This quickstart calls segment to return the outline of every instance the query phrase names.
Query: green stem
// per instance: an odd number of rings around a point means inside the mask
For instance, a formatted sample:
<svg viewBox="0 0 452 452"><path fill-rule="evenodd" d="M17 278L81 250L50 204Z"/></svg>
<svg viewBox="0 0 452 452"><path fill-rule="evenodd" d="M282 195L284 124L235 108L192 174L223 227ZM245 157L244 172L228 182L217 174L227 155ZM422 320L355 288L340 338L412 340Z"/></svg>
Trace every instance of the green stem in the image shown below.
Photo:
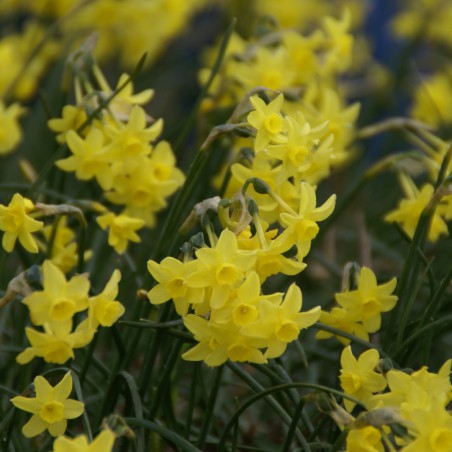
<svg viewBox="0 0 452 452"><path fill-rule="evenodd" d="M437 328L441 326L450 322L452 323L452 315L449 315L442 318L432 322L417 330L409 337L396 349L396 353L399 353L409 345L426 332L433 331Z"/></svg>
<svg viewBox="0 0 452 452"><path fill-rule="evenodd" d="M210 394L208 402L206 411L204 414L204 420L201 429L200 435L198 439L197 447L202 450L204 446L210 427L213 418L215 405L218 395L224 366L220 366L214 370L215 373L213 385Z"/></svg>
<svg viewBox="0 0 452 452"><path fill-rule="evenodd" d="M193 370L190 391L188 408L187 413L187 418L185 426L184 436L189 440L193 416L193 412L195 407L196 397L196 390L198 383L198 375L201 370L199 362L193 362Z"/></svg>
<svg viewBox="0 0 452 452"><path fill-rule="evenodd" d="M398 332L396 342L396 349L399 349L404 337L404 333L408 323L409 317L411 313L418 294L421 287L422 286L425 273L419 277L414 285L414 288L411 292L410 296L404 306L401 314L399 318L398 327ZM394 357L398 358L397 353Z"/></svg>
<svg viewBox="0 0 452 452"><path fill-rule="evenodd" d="M441 300L442 296L449 286L452 278L452 265L448 271L446 275L441 282L439 287L433 296L421 320L418 329L422 328L426 322L430 321L437 311Z"/></svg>
<svg viewBox="0 0 452 452"><path fill-rule="evenodd" d="M276 400L273 396L269 395L263 386L259 383L239 366L235 363L228 361L226 364L233 372L249 385L252 390L258 393L258 394L250 399L254 401L264 397L267 403L272 407L281 418L286 425L290 426L291 420L291 415L285 411L281 405ZM310 451L309 445L300 430L297 428L295 433L298 439L306 451ZM224 430L220 440L219 451L223 451L224 444L228 430ZM232 418L227 425L229 429L235 424L235 418ZM278 387L283 387L288 390L291 386L281 385ZM237 420L241 413L236 412ZM264 393L264 396L260 395Z"/></svg>
<svg viewBox="0 0 452 452"><path fill-rule="evenodd" d="M180 340L175 340L171 345L170 352L166 355L165 359L165 363L161 371L160 375L160 379L149 409L148 419L153 419L156 415L160 406L160 403L164 394L164 389L172 382L170 377L175 364L179 358L180 350L182 343ZM149 385L149 381L143 380L141 385L140 390L146 390Z"/></svg>
<svg viewBox="0 0 452 452"><path fill-rule="evenodd" d="M290 451L290 447L294 434L296 427L302 412L305 404L303 399L301 399L298 403L286 436L286 438L283 446L281 452L288 452Z"/></svg>
<svg viewBox="0 0 452 452"><path fill-rule="evenodd" d="M80 373L80 381L82 385L83 385L91 360L93 356L94 350L96 346L99 335L99 333L97 333L89 345Z"/></svg>

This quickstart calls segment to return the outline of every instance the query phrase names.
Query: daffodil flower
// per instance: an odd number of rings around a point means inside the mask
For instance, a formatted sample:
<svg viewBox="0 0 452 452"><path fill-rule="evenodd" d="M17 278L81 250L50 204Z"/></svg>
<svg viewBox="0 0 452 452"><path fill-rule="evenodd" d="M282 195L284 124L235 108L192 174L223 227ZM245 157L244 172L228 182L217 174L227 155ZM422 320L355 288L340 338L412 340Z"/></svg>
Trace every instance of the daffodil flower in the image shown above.
<svg viewBox="0 0 452 452"><path fill-rule="evenodd" d="M90 284L87 275L75 275L68 282L62 271L50 261L46 260L42 265L43 277L43 290L34 292L30 295L24 298L23 303L28 306L32 322L36 325L40 325L49 324L55 326L55 322L71 322L73 315L84 310L88 307L88 295Z"/></svg>
<svg viewBox="0 0 452 452"><path fill-rule="evenodd" d="M118 294L118 284L121 279L121 274L119 270L115 270L110 279L101 293L89 299L89 317L91 322L90 326L93 330L99 325L109 327L113 325L125 312L125 308L120 302L115 300Z"/></svg>
<svg viewBox="0 0 452 452"><path fill-rule="evenodd" d="M10 253L13 249L17 238L24 248L31 253L38 253L38 246L31 233L41 230L43 227L43 223L32 218L29 214L35 207L32 201L23 197L17 192L12 198L8 206L0 205L0 230L4 232L2 243L3 248Z"/></svg>
<svg viewBox="0 0 452 452"><path fill-rule="evenodd" d="M30 420L23 426L22 431L24 435L29 438L36 436L46 430L53 436L58 436L63 435L67 427L67 420L79 417L84 412L84 403L68 398L72 390L73 382L69 371L58 384L53 388L43 376L37 376L34 380L34 385L36 396L35 398L29 398L21 396L17 396L11 399L11 401L15 407L33 414Z"/></svg>
<svg viewBox="0 0 452 452"><path fill-rule="evenodd" d="M368 350L360 355L358 359L354 358L350 345L343 350L341 357L341 372L340 379L341 385L345 393L356 398L366 404L370 402L374 393L383 391L387 385L385 378L374 370L380 360L378 350L372 349ZM348 399L344 399L344 404L346 409L351 412L356 404L352 401Z"/></svg>
<svg viewBox="0 0 452 452"><path fill-rule="evenodd" d="M115 435L112 431L107 429L101 432L89 443L86 435L80 435L74 438L70 438L63 436L58 437L54 442L53 447L53 452L111 452L115 441Z"/></svg>
<svg viewBox="0 0 452 452"><path fill-rule="evenodd" d="M280 111L284 101L284 96L282 93L267 105L262 99L255 95L249 99L255 110L248 114L247 120L250 125L257 130L255 142L254 146L256 151L262 151L270 142L279 143L287 141L287 138L284 134L287 128L285 120Z"/></svg>
<svg viewBox="0 0 452 452"><path fill-rule="evenodd" d="M108 240L109 245L113 247L118 254L122 254L126 251L129 241L136 243L139 243L141 240L139 236L136 232L146 224L143 219L130 217L126 215L116 215L110 212L97 218L97 222L103 230L109 229Z"/></svg>

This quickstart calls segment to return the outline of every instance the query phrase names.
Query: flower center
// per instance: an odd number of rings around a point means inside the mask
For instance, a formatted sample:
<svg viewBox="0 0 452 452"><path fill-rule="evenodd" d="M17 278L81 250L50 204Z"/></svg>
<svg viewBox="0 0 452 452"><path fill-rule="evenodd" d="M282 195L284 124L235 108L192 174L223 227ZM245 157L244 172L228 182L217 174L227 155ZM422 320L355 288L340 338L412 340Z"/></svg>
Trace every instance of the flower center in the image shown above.
<svg viewBox="0 0 452 452"><path fill-rule="evenodd" d="M452 431L449 429L445 429L441 428L439 429L435 429L430 435L429 441L432 449L431 450L435 452L444 452L449 451L452 443Z"/></svg>
<svg viewBox="0 0 452 452"><path fill-rule="evenodd" d="M234 308L233 313L233 322L237 325L243 326L248 324L254 321L258 314L257 310L254 306L247 304L241 304Z"/></svg>
<svg viewBox="0 0 452 452"><path fill-rule="evenodd" d="M354 373L350 372L344 372L340 377L341 384L343 388L347 394L353 394L357 392L361 387L363 382L361 377L358 375Z"/></svg>
<svg viewBox="0 0 452 452"><path fill-rule="evenodd" d="M221 264L216 271L216 277L218 284L223 285L231 285L237 281L241 276L238 270L235 265L229 264Z"/></svg>
<svg viewBox="0 0 452 452"><path fill-rule="evenodd" d="M168 282L167 287L168 292L171 294L172 298L180 298L185 296L186 294L187 288L184 284L184 279L180 277L177 277Z"/></svg>
<svg viewBox="0 0 452 452"><path fill-rule="evenodd" d="M75 312L76 305L74 301L70 299L66 298L58 298L53 304L51 308L50 316L52 320L61 321L65 321L71 319Z"/></svg>
<svg viewBox="0 0 452 452"><path fill-rule="evenodd" d="M375 298L370 298L366 300L365 299L363 306L363 315L365 318L369 318L374 316L380 313L381 311L381 303Z"/></svg>
<svg viewBox="0 0 452 452"><path fill-rule="evenodd" d="M45 361L54 363L61 364L65 363L69 358L74 358L74 353L71 347L66 343L61 340L54 343L46 346L43 357Z"/></svg>
<svg viewBox="0 0 452 452"><path fill-rule="evenodd" d="M248 347L240 344L236 344L231 346L228 348L228 355L232 362L233 361L239 361L237 362L249 361L251 356L251 352L252 350Z"/></svg>
<svg viewBox="0 0 452 452"><path fill-rule="evenodd" d="M271 134L276 134L280 133L283 127L283 122L281 116L275 113L273 113L266 117L264 121L264 126L267 131Z"/></svg>
<svg viewBox="0 0 452 452"><path fill-rule="evenodd" d="M63 412L64 412L64 408L62 403L57 401L51 401L49 402L44 402L40 409L39 414L41 419L50 424L60 421L64 419Z"/></svg>
<svg viewBox="0 0 452 452"><path fill-rule="evenodd" d="M296 323L290 320L284 320L278 328L276 332L276 336L278 340L288 343L294 341L298 337L300 330Z"/></svg>
<svg viewBox="0 0 452 452"><path fill-rule="evenodd" d="M133 203L138 206L145 206L148 204L151 197L150 193L148 191L144 190L141 189L136 191L133 196Z"/></svg>
<svg viewBox="0 0 452 452"><path fill-rule="evenodd" d="M313 220L303 219L297 223L296 228L299 241L306 241L313 240L316 236L319 230L318 226Z"/></svg>
<svg viewBox="0 0 452 452"><path fill-rule="evenodd" d="M153 169L153 173L156 179L160 181L165 181L169 179L171 174L171 170L169 166L160 164L156 164L154 168Z"/></svg>
<svg viewBox="0 0 452 452"><path fill-rule="evenodd" d="M299 166L304 162L308 153L308 150L303 146L291 146L289 149L289 158L293 163L294 165Z"/></svg>
<svg viewBox="0 0 452 452"><path fill-rule="evenodd" d="M263 85L270 89L274 89L277 90L282 86L282 75L280 71L274 70L268 70L263 76Z"/></svg>
<svg viewBox="0 0 452 452"><path fill-rule="evenodd" d="M257 270L260 276L266 278L272 275L279 273L282 267L280 260L274 256L260 256L258 260L257 266Z"/></svg>
<svg viewBox="0 0 452 452"><path fill-rule="evenodd" d="M111 301L107 301L98 304L95 309L95 315L99 322L103 326L112 326L117 319L121 309L120 305L118 303Z"/></svg>

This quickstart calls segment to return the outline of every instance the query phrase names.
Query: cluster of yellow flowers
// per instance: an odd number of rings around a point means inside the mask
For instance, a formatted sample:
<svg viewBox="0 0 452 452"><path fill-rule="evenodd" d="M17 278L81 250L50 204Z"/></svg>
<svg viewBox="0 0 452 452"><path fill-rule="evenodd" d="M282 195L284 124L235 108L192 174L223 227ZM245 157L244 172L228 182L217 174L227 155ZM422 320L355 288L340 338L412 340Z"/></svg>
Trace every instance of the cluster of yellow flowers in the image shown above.
<svg viewBox="0 0 452 452"><path fill-rule="evenodd" d="M417 86L413 96L413 104L411 110L411 115L415 118L420 120L436 128L452 123L452 110L448 101L452 93L452 69L449 65L440 70L423 78L421 83Z"/></svg>
<svg viewBox="0 0 452 452"><path fill-rule="evenodd" d="M67 218L58 216L72 207L65 205L56 206L41 204L36 205L30 200L16 192L7 206L0 204L0 231L4 231L2 242L2 246L8 253L12 252L17 241L30 253L46 252L50 260L65 273L70 272L77 263L78 253L78 248L75 238L75 234L67 224ZM45 226L38 218L49 215L57 215L52 225ZM85 251L84 257L88 259L91 255L91 251ZM35 233L41 233L42 237L37 237Z"/></svg>
<svg viewBox="0 0 452 452"><path fill-rule="evenodd" d="M265 362L282 354L288 344L297 338L301 329L312 325L320 317L320 306L301 314L301 290L293 284L284 297L281 293L261 295L261 286L268 277L277 274L295 275L306 267L303 260L319 230L318 222L325 220L333 211L335 204L335 194L318 207L315 189L303 176L303 171L309 171L316 153L328 152L333 136L323 137L323 127L313 130L300 111L295 117L283 116L280 111L284 98L281 94L267 105L258 95L250 98L254 110L247 115L247 123L241 123L253 137L253 146L256 153L255 161L264 169L256 175L239 163L232 166L231 174L241 177L238 185L243 189L229 199L225 198L215 206L224 229L217 238L210 223L205 227L211 246L198 246L193 257L190 252L185 254L184 263L168 256L160 264L149 260L148 269L158 283L149 293L150 302L158 304L173 299L178 313L183 316L185 324L200 344L183 355L186 360L203 360L210 366L220 365L228 359L235 361ZM269 229L269 224L277 221L282 232L277 229ZM291 249L295 249L292 259L284 255ZM297 120L304 122L301 128L293 123ZM272 168L269 160L279 162ZM190 308L195 312L187 315Z"/></svg>
<svg viewBox="0 0 452 452"><path fill-rule="evenodd" d="M428 240L435 243L440 236L449 234L446 222L452 220L452 193L446 182L452 173L452 164L450 160L451 141L445 141L428 130L420 129L417 135L411 133L408 138L418 150L422 151L420 158L424 164L422 170L426 169L429 181L424 183L419 189L409 174L400 171L399 180L406 198L400 201L398 208L388 213L385 217L386 221L399 223L406 233L412 238L421 215L426 209L431 208L432 218L428 232ZM443 178L446 183L435 188L444 160L445 162Z"/></svg>
<svg viewBox="0 0 452 452"><path fill-rule="evenodd" d="M384 284L378 285L374 271L364 266L360 271L355 290L349 289L335 295L338 306L331 309L331 311L322 311L320 320L325 324L338 329L347 333L352 334L364 340L369 340L369 333L375 333L381 328L381 313L390 311L395 307L397 300L397 296L393 295L396 285L396 277ZM333 335L325 331L319 331L316 336L319 339L327 339ZM342 343L347 344L350 342L347 338L341 337L337 337Z"/></svg>
<svg viewBox="0 0 452 452"><path fill-rule="evenodd" d="M426 366L410 373L394 369L384 372L380 364L378 351L374 349L364 352L356 360L349 346L342 352L340 383L346 394L355 398L368 410L360 414L357 420L350 423L347 439L347 451L366 450L383 451L391 442L395 442L403 452L431 451L436 452L449 450L452 443L452 414L445 409L452 399L452 386L450 380L452 360L445 361L438 373L429 372ZM356 404L350 400L344 400L345 407L350 413ZM402 426L402 429L393 429L396 424Z"/></svg>
<svg viewBox="0 0 452 452"><path fill-rule="evenodd" d="M281 111L285 97L281 94L267 105L262 99L255 95L249 98L254 109L248 116L246 124L249 128L252 148L254 153L251 163L243 159L233 164L230 169L231 176L226 191L226 197L232 197L250 178L259 178L267 184L273 196L269 197L259 193L251 186L250 193L256 201L263 219L270 223L277 222L281 207L277 199L282 199L287 203L286 212L297 211L301 208L307 212L314 208L315 204L306 204L306 200L300 200L304 190L300 189L302 182L306 182L305 187L318 183L330 174L330 168L340 160L337 149L334 145L336 137L330 130L328 120L314 126L301 110L285 115ZM293 221L288 213L281 218L281 224L286 227ZM242 145L248 144L243 140ZM312 194L305 197L312 198ZM327 205L331 207L331 202Z"/></svg>
<svg viewBox="0 0 452 452"><path fill-rule="evenodd" d="M22 102L29 99L35 92L41 77L48 65L57 55L58 47L55 40L50 39L43 43L42 49L36 57L32 55L37 42L41 41L45 34L45 27L32 21L25 24L21 32L7 34L0 38L0 64L2 68L0 72L0 155L5 155L15 150L22 138L22 134L19 119L27 111L17 102L10 103L14 99Z"/></svg>
<svg viewBox="0 0 452 452"><path fill-rule="evenodd" d="M133 0L125 2L116 0L97 0L88 2L81 0L5 0L0 8L11 15L22 12L35 15L36 20L43 21L60 19L59 30L62 35L63 41L71 44L80 37L80 32L84 31L84 37L95 30L99 35L99 43L96 53L97 57L103 59L118 56L122 66L133 67L146 51L150 62L154 60L169 41L183 29L193 14L205 4L205 0L157 0L149 1Z"/></svg>
<svg viewBox="0 0 452 452"><path fill-rule="evenodd" d="M346 10L341 20L325 17L322 29L316 29L308 35L303 35L293 30L277 30L249 42L245 41L237 35L233 35L228 45L223 63L213 82L208 97L204 99L203 108L206 113L214 106L230 107L259 90L285 93L267 105L256 96L250 97L255 111L248 119L249 125L256 129L257 135L254 145L246 138L237 139L229 162L246 160L239 150L251 147L256 153L251 165L243 164L232 165L232 176L227 188L227 197L233 193L250 177L258 177L285 191L288 178L295 177L297 186L300 179L316 184L331 174L331 169L345 163L353 154L350 149L354 136L354 127L359 111L359 104L348 105L338 82L338 76L351 67L354 40L349 31L351 14ZM211 70L203 69L200 74L201 80L207 80ZM220 185L227 166L217 180ZM288 115L283 122L282 110ZM269 221L276 221L274 216Z"/></svg>
<svg viewBox="0 0 452 452"><path fill-rule="evenodd" d="M22 137L21 129L18 120L26 110L18 103L10 103L14 99L22 102L29 100L36 92L39 82L51 63L55 61L61 53L77 47L89 34L96 32L99 40L95 50L96 56L103 60L118 56L122 66L132 68L145 52L147 65L152 63L166 45L168 41L181 32L195 12L205 4L205 0L157 0L150 2L135 0L126 2L115 0L99 0L88 2L80 0L49 1L45 0L3 0L0 5L0 12L5 21L14 22L25 13L28 20L18 30L14 30L0 38L0 64L2 68L0 75L0 155L12 152L18 145ZM49 29L49 21L56 21L53 29Z"/></svg>
<svg viewBox="0 0 452 452"><path fill-rule="evenodd" d="M308 30L315 26L326 16L340 14L345 8L349 9L352 15L352 21L354 25L361 24L368 4L367 0L337 0L333 1L325 0L304 0L302 3L297 0L283 0L276 2L272 0L254 0L254 8L256 12L262 16L267 16L276 19L281 26L286 29Z"/></svg>
<svg viewBox="0 0 452 452"><path fill-rule="evenodd" d="M89 296L90 284L87 274L75 275L68 281L62 271L50 261L46 260L42 266L42 282L43 290L37 290L31 293L23 299L23 303L27 306L30 312L30 318L33 325L42 327L42 332L27 326L25 333L31 345L18 355L16 359L19 364L25 364L37 357L41 357L48 362L63 364L69 359L74 357L74 349L84 347L91 341L99 326L112 326L125 311L121 303L115 300L118 293L118 284L121 278L120 270L115 270L102 292L93 296ZM88 310L87 317L74 328L74 314Z"/></svg>
<svg viewBox="0 0 452 452"><path fill-rule="evenodd" d="M450 34L450 26L452 15L452 5L449 1L439 0L404 0L401 8L393 23L393 28L396 34L405 38L416 39L422 36L424 40L449 47L452 46L452 38Z"/></svg>
<svg viewBox="0 0 452 452"><path fill-rule="evenodd" d="M175 165L175 158L168 142L162 141L154 144L163 129L163 120L152 120L141 106L152 98L153 91L149 89L137 94L133 94L133 85L125 73L118 80L116 95L107 106L90 125L82 128L91 112L112 95L113 91L98 67L94 64L93 71L100 89L96 91L90 83L84 84L76 78L76 105L67 105L63 108L62 117L49 120L49 128L58 133L57 140L66 143L72 155L55 163L63 171L74 172L78 179L84 181L95 179L104 192L106 199L114 204L123 206L123 210L118 214L106 212L96 220L102 229L109 229L109 243L120 254L126 250L129 241L139 242L140 238L135 232L145 226L152 227L155 223L155 214L166 206L166 199L180 187L184 180L184 175ZM83 87L87 91L83 95Z"/></svg>

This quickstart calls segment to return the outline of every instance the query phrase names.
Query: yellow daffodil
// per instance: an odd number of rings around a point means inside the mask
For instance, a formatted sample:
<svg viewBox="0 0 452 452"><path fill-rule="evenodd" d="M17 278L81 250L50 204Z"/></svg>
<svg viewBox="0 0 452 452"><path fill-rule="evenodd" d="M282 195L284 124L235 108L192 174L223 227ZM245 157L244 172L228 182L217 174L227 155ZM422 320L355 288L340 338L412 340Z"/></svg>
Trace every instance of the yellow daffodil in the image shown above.
<svg viewBox="0 0 452 452"><path fill-rule="evenodd" d="M110 279L101 293L89 299L89 316L91 323L90 328L95 329L99 325L109 327L113 325L125 312L125 308L120 302L115 300L118 294L118 284L121 279L121 274L119 270L115 270Z"/></svg>
<svg viewBox="0 0 452 452"><path fill-rule="evenodd" d="M53 452L111 452L113 448L115 440L115 434L109 429L101 431L90 443L85 435L80 435L74 438L70 438L63 436L58 437L53 444Z"/></svg>
<svg viewBox="0 0 452 452"><path fill-rule="evenodd" d="M13 249L17 238L24 248L31 253L38 253L38 245L31 234L43 228L43 223L32 218L29 214L34 208L33 202L17 193L12 198L8 206L0 205L0 230L4 232L2 243L3 248L10 253Z"/></svg>
<svg viewBox="0 0 452 452"><path fill-rule="evenodd" d="M115 250L118 254L122 254L126 251L129 240L138 244L141 240L136 231L142 228L145 224L144 220L137 218L133 218L126 215L116 215L110 212L97 218L97 222L103 230L109 229L108 242Z"/></svg>
<svg viewBox="0 0 452 452"><path fill-rule="evenodd" d="M256 255L255 251L242 251L238 249L237 239L235 235L232 231L225 229L222 232L214 248L205 247L196 251L196 256L200 264L199 268L187 277L187 285L194 288L205 288L210 287L212 290L210 301L211 306L216 309L224 305L233 286L240 284L249 270L255 265L256 259Z"/></svg>
<svg viewBox="0 0 452 452"><path fill-rule="evenodd" d="M282 293L275 293L268 295L261 294L261 282L257 273L253 271L249 275L243 282L239 288L232 295L221 309L211 311L210 319L216 323L225 324L231 322L237 326L243 326L251 324L259 317L260 304L263 300L267 300L270 304L280 305L282 301Z"/></svg>
<svg viewBox="0 0 452 452"><path fill-rule="evenodd" d="M398 208L386 214L384 221L400 223L405 232L411 237L413 236L421 214L424 209L430 202L435 191L433 185L428 183L423 185L419 191L416 186L409 176L402 174L400 180L404 191L407 198L400 201ZM447 225L438 212L434 212L428 234L428 240L435 243L441 235L448 235L448 230Z"/></svg>
<svg viewBox="0 0 452 452"><path fill-rule="evenodd" d="M47 323L53 325L57 322L69 322L70 324L75 313L85 310L88 306L88 295L90 283L86 275L75 275L68 282L62 271L50 261L46 260L42 265L43 277L43 290L34 292L30 295L24 298L23 303L27 305L30 311L30 315L32 322L36 325L43 325Z"/></svg>
<svg viewBox="0 0 452 452"><path fill-rule="evenodd" d="M155 140L161 134L163 127L163 121L161 118L147 128L147 119L144 109L136 105L131 110L127 125L119 122L116 125L110 124L105 127L105 134L110 139L113 153L117 153L119 158L128 158L141 156L150 154L151 150L150 143Z"/></svg>
<svg viewBox="0 0 452 452"><path fill-rule="evenodd" d="M45 238L49 243L52 238L52 241L51 255L49 257L52 262L66 274L73 269L77 263L78 257L78 246L75 240L76 236L74 232L67 224L67 216L62 216L56 219L57 224L47 226L43 228L42 232ZM86 250L84 256L85 260L87 260L91 257L92 253L90 250ZM44 252L48 252L48 246L44 245L40 246Z"/></svg>
<svg viewBox="0 0 452 452"><path fill-rule="evenodd" d="M87 116L83 107L79 106L69 105L63 106L62 114L62 118L53 118L48 121L48 126L52 131L57 132L56 140L60 143L65 143L67 139L67 135L69 131L76 132L83 123L87 120ZM83 135L86 135L90 129L89 125L84 131Z"/></svg>
<svg viewBox="0 0 452 452"><path fill-rule="evenodd" d="M413 409L410 413L410 421L407 425L409 433L414 436L414 440L400 450L404 452L421 452L425 451L434 452L447 452L451 450L452 444L452 416L440 402L434 401L428 410L422 409Z"/></svg>
<svg viewBox="0 0 452 452"><path fill-rule="evenodd" d="M366 331L370 333L373 333L379 330L381 325L381 312L386 312L392 310L397 302L397 296L393 295L397 282L395 277L383 285L378 285L375 275L371 269L363 267L360 272L358 286L356 290L337 293L335 297L340 306L347 310L350 318L352 318L356 321L361 321Z"/></svg>
<svg viewBox="0 0 452 452"><path fill-rule="evenodd" d="M59 160L55 164L62 170L70 172L75 172L76 177L81 180L89 180L95 177L103 188L107 189L111 188L113 181L108 160L108 153L106 152L104 135L102 131L96 128L92 128L85 138L80 137L77 133L71 130L67 132L66 140L69 148L73 155L65 159Z"/></svg>
<svg viewBox="0 0 452 452"><path fill-rule="evenodd" d="M285 97L281 94L267 105L262 99L255 95L249 99L255 110L250 113L247 118L248 123L257 130L255 142L254 146L256 151L262 151L270 142L279 143L287 141L287 137L283 133L286 129L285 121L280 111Z"/></svg>
<svg viewBox="0 0 452 452"><path fill-rule="evenodd" d="M63 322L53 329L47 324L43 325L44 332L40 332L31 328L25 328L25 334L31 345L32 346L28 347L16 357L16 361L20 364L26 364L36 357L42 357L46 362L59 364L63 364L68 360L74 357L74 349L83 347L90 343L96 331L91 329L89 325L88 318L79 324L72 333L72 322Z"/></svg>
<svg viewBox="0 0 452 452"><path fill-rule="evenodd" d="M452 92L452 86L450 78L452 68L448 67L424 80L417 88L414 94L413 105L411 111L412 116L438 129L444 123L450 124L452 121L452 112L447 101Z"/></svg>
<svg viewBox="0 0 452 452"><path fill-rule="evenodd" d="M317 222L322 221L329 217L333 211L335 206L336 196L332 194L323 205L316 207L316 194L314 188L308 183L302 181L300 188L300 199L298 212L285 212L280 214L280 221L287 229L297 242L301 243L313 240L316 236L319 230Z"/></svg>
<svg viewBox="0 0 452 452"><path fill-rule="evenodd" d="M356 398L366 405L370 401L374 393L384 390L387 384L385 378L374 370L379 362L379 354L377 350L373 349L368 350L360 355L358 359L354 358L350 345L343 350L341 357L341 372L340 379L341 385L345 393ZM349 399L344 399L344 404L349 413L353 410L355 403Z"/></svg>
<svg viewBox="0 0 452 452"><path fill-rule="evenodd" d="M265 347L265 340L254 338L247 338L239 333L240 328L235 326L231 323L223 325L208 321L202 317L193 314L189 314L183 318L184 324L188 330L192 332L195 338L199 343L194 347L183 354L182 358L189 361L199 361L203 360L208 366L218 366L230 359L231 361L261 363L268 362L263 354L259 349Z"/></svg>
<svg viewBox="0 0 452 452"><path fill-rule="evenodd" d="M385 450L383 445L381 441L382 440L382 436L379 430L372 426L366 426L362 428L350 430L347 436L346 447L345 452L382 452Z"/></svg>
<svg viewBox="0 0 452 452"><path fill-rule="evenodd" d="M25 111L20 105L16 103L6 107L1 99L0 101L0 155L8 154L16 148L22 137L22 132L18 121L19 117L23 115Z"/></svg>
<svg viewBox="0 0 452 452"><path fill-rule="evenodd" d="M262 300L259 307L260 315L256 321L249 325L244 327L242 331L244 335L255 338L261 338L267 340L267 349L265 353L265 358L275 358L280 356L286 350L287 344L297 339L301 329L307 328L315 323L320 318L320 306L317 306L306 312L300 312L302 307L302 293L298 286L292 284L288 290L281 304L276 305L267 299Z"/></svg>
<svg viewBox="0 0 452 452"><path fill-rule="evenodd" d="M148 260L148 271L158 283L157 285L148 292L148 298L152 304L160 304L172 299L179 315L184 315L188 312L189 304L198 305L204 300L205 289L201 288L196 288L190 287L187 283L187 278L200 267L200 263L196 260L187 262L183 262L171 257L167 257L160 262L160 264L152 260Z"/></svg>
<svg viewBox="0 0 452 452"><path fill-rule="evenodd" d="M452 387L450 380L450 376L452 360L448 359L437 373L429 372L426 366L410 374L397 370L393 369L388 372L386 376L388 382L389 392L375 395L372 399L372 405L377 407L384 406L400 407L401 413L406 419L411 419L411 413L415 410L429 410L433 404L437 402L444 406L449 404Z"/></svg>
<svg viewBox="0 0 452 452"><path fill-rule="evenodd" d="M72 390L72 378L69 371L58 384L53 388L43 376L37 376L34 380L35 398L29 398L21 396L16 396L10 400L17 408L34 414L30 420L23 426L22 431L25 436L30 438L38 435L47 429L51 435L56 437L64 434L67 426L67 420L79 417L84 412L84 403L68 398Z"/></svg>
<svg viewBox="0 0 452 452"><path fill-rule="evenodd" d="M309 169L312 164L312 157L311 155L314 151L318 153L319 138L324 132L327 123L322 124L314 129L306 119L300 110L296 117L286 116L287 132L287 141L281 144L268 145L267 150L267 155L282 161L288 178L298 173L304 173ZM326 166L330 167L330 157L328 153L326 156Z"/></svg>

